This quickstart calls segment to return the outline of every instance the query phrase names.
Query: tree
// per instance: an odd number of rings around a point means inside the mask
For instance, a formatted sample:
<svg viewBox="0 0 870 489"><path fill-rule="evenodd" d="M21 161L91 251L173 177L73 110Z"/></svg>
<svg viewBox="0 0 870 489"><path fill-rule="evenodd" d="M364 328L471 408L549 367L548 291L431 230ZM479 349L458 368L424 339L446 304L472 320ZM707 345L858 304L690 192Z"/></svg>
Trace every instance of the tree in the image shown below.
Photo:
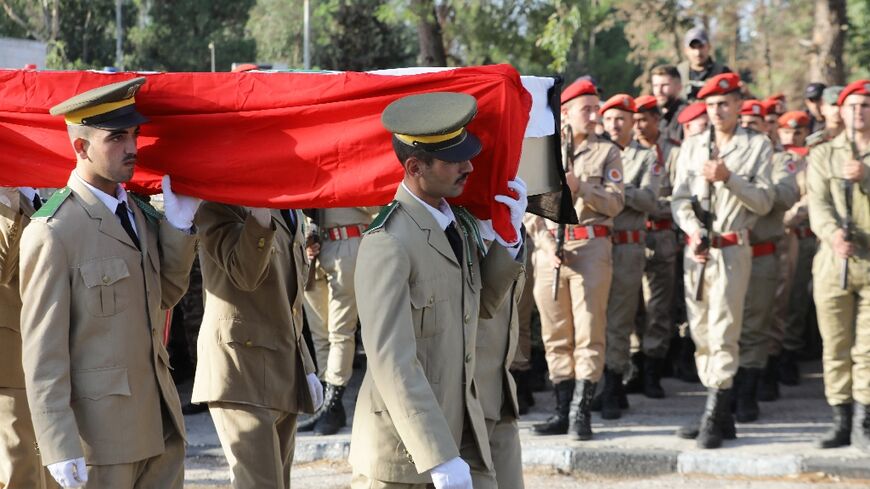
<svg viewBox="0 0 870 489"><path fill-rule="evenodd" d="M447 66L447 60L442 33L442 25L444 13L447 9L446 4L436 5L434 0L411 0L411 9L416 19L419 47L418 65L423 66ZM439 17L439 9L441 14Z"/></svg>
<svg viewBox="0 0 870 489"><path fill-rule="evenodd" d="M810 58L810 79L828 84L845 84L845 72L843 62L843 57L846 34L848 23L846 16L846 0L814 0L814 20L812 36L812 50Z"/></svg>

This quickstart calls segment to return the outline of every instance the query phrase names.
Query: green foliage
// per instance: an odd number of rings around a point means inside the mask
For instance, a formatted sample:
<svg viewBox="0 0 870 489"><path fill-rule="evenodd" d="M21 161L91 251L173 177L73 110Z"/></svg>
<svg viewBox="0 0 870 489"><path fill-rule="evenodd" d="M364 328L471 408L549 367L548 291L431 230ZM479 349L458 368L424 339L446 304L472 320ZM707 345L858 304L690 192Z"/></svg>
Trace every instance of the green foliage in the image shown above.
<svg viewBox="0 0 870 489"><path fill-rule="evenodd" d="M849 28L845 50L846 66L851 67L848 79L870 78L870 40L870 0L854 0L847 3L847 13L849 20Z"/></svg>

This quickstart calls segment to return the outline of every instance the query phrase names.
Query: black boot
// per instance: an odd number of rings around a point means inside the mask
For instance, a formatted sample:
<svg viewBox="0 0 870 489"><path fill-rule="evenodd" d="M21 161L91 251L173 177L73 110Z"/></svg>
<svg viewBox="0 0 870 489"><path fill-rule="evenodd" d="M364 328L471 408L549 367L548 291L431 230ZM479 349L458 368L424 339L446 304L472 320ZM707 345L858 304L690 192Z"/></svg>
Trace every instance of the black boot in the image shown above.
<svg viewBox="0 0 870 489"><path fill-rule="evenodd" d="M759 408L757 400L758 381L761 375L761 369L753 368L744 368L739 368L735 378L736 404L736 417L737 421L742 423L756 421L759 416Z"/></svg>
<svg viewBox="0 0 870 489"><path fill-rule="evenodd" d="M728 391L724 390L709 389L704 413L702 416L698 434L696 440L698 448L710 449L720 447L724 438L723 429L723 424L726 423L725 416L731 417L728 408Z"/></svg>
<svg viewBox="0 0 870 489"><path fill-rule="evenodd" d="M523 415L528 413L531 406L534 406L535 403L529 383L529 371L510 370L515 381L517 401L519 414Z"/></svg>
<svg viewBox="0 0 870 489"><path fill-rule="evenodd" d="M543 423L537 424L532 426L532 433L539 435L557 435L566 434L568 430L569 420L569 412L575 385L575 380L567 380L554 384L554 391L556 398L556 407L554 415Z"/></svg>
<svg viewBox="0 0 870 489"><path fill-rule="evenodd" d="M866 453L870 453L870 405L866 405L856 402L854 406L853 429L852 427L851 442L852 446L859 448Z"/></svg>
<svg viewBox="0 0 870 489"><path fill-rule="evenodd" d="M645 355L641 352L636 352L630 356L630 370L628 376L624 383L624 392L633 394L643 392L643 380L645 363L644 361Z"/></svg>
<svg viewBox="0 0 870 489"><path fill-rule="evenodd" d="M608 420L621 418L620 395L622 384L622 375L612 370L606 368L604 372L604 386L601 395L601 417Z"/></svg>
<svg viewBox="0 0 870 489"><path fill-rule="evenodd" d="M783 385L794 386L799 385L800 381L800 373L797 361L797 352L783 349L779 366L779 380Z"/></svg>
<svg viewBox="0 0 870 489"><path fill-rule="evenodd" d="M690 336L680 338L680 347L677 373L677 377L684 382L692 383L696 383L700 382L694 357L695 347L694 343Z"/></svg>
<svg viewBox="0 0 870 489"><path fill-rule="evenodd" d="M660 399L665 397L665 393L661 385L661 374L664 363L664 359L653 358L646 355L643 370L643 392L646 397L654 399Z"/></svg>
<svg viewBox="0 0 870 489"><path fill-rule="evenodd" d="M324 399L321 416L314 426L314 435L321 436L336 434L340 429L346 425L346 414L343 406L342 399L345 390L345 386L340 386L327 383L324 393Z"/></svg>
<svg viewBox="0 0 870 489"><path fill-rule="evenodd" d="M824 434L816 442L815 446L822 449L835 448L850 445L853 420L853 404L832 405L833 416L831 429Z"/></svg>
<svg viewBox="0 0 870 489"><path fill-rule="evenodd" d="M595 384L588 380L576 381L576 383L570 408L569 418L570 416L569 431L574 440L583 441L592 439L591 418L591 404L595 389Z"/></svg>
<svg viewBox="0 0 870 489"><path fill-rule="evenodd" d="M734 419L730 412L730 402L731 390L721 390L724 404L719 416L717 420L723 439L731 440L736 439L736 427L734 423ZM681 438L686 439L696 439L699 434L701 425L704 421L703 415L701 420L692 422L681 427L677 430L676 435ZM713 389L708 390L713 392Z"/></svg>
<svg viewBox="0 0 870 489"><path fill-rule="evenodd" d="M779 387L779 363L780 357L776 356L770 355L759 379L758 387L757 400L764 402L772 402L780 398Z"/></svg>

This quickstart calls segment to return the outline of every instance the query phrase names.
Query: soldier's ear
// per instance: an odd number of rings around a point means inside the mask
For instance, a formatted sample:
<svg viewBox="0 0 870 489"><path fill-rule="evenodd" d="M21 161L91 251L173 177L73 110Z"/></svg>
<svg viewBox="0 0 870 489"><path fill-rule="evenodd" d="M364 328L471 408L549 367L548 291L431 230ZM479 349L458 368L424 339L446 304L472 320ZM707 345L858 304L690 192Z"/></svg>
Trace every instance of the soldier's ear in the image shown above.
<svg viewBox="0 0 870 489"><path fill-rule="evenodd" d="M72 144L75 152L78 159L88 159L88 155L87 152L89 148L89 141L81 137L73 138Z"/></svg>
<svg viewBox="0 0 870 489"><path fill-rule="evenodd" d="M423 161L415 156L410 156L405 162L405 167L406 173L411 176L418 177L422 175L425 164Z"/></svg>

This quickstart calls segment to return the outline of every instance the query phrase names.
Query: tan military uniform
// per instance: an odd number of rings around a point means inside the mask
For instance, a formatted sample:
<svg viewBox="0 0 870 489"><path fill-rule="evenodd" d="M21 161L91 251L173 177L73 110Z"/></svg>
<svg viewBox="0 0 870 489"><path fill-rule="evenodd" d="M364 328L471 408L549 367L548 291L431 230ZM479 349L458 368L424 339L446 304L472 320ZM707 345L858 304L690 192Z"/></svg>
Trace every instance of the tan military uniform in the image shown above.
<svg viewBox="0 0 870 489"><path fill-rule="evenodd" d="M775 193L773 207L769 213L759 218L750 231L750 242L752 246L753 254L750 282L743 310L743 328L739 340L740 352L739 367L761 369L765 367L769 350L769 331L773 318L773 308L779 275L776 251L777 244L785 233L783 219L785 212L793 206L798 198L798 191L795 175L798 169L796 157L787 151L774 154L772 176Z"/></svg>
<svg viewBox="0 0 870 489"><path fill-rule="evenodd" d="M625 208L614 220L612 239L613 243L612 259L613 275L607 307L606 344L606 367L620 375L628 372L630 352L630 337L634 327L641 294L645 257L646 236L645 231L647 215L655 211L664 167L658 164L656 153L643 147L635 140L622 150L622 162L625 176L624 187Z"/></svg>
<svg viewBox="0 0 870 489"><path fill-rule="evenodd" d="M20 318L21 302L18 279L18 269L19 245L22 232L35 210L31 201L19 192L19 212L0 204L0 487L17 488L43 488L48 480L52 488L56 487L52 478L43 469L36 447L36 440L26 396L22 360L22 342L20 332Z"/></svg>
<svg viewBox="0 0 870 489"><path fill-rule="evenodd" d="M316 280L313 288L305 292L305 304L314 313L308 316L317 361L318 376L330 384L343 386L347 384L352 374L352 365L355 352L355 335L358 316L354 288L354 273L361 235L378 211L378 207L318 209L316 223L319 229L321 247L317 260L318 267L322 272L323 280Z"/></svg>
<svg viewBox="0 0 870 489"><path fill-rule="evenodd" d="M364 236L360 247L355 278L363 342L368 355L368 369L363 381L356 406L349 459L355 474L354 487L403 487L431 483L430 469L460 455L470 465L475 488L495 487L486 425L479 399L479 390L473 377L478 317L491 317L507 297L509 288L522 272L522 263L512 259L504 248L494 244L485 258L480 260L471 234L463 237L464 250L462 264L457 260L443 230L428 209L401 185L394 203L373 224L375 230Z"/></svg>
<svg viewBox="0 0 870 489"><path fill-rule="evenodd" d="M234 488L288 488L290 483L290 474L295 445L296 414L302 412L312 413L314 408L306 378L315 369L302 335L302 283L307 272L302 214L295 211L296 229L292 231L279 210L272 210L271 229L263 228L250 214L248 208L215 203L204 203L198 212L196 223L202 240L200 258L205 294L205 311L198 344L198 362L192 397L192 402L207 402L232 473Z"/></svg>
<svg viewBox="0 0 870 489"><path fill-rule="evenodd" d="M703 277L700 276L701 266L692 259L692 249L686 248L684 259L684 276L687 310L692 336L697 347L695 356L699 377L706 388L729 389L738 366L738 343L742 326L742 314L752 266L752 250L749 244L749 231L761 215L767 214L773 206L774 190L771 181L771 164L772 150L769 140L761 134L738 127L730 141L719 149L719 154L731 172L728 182L716 182L711 188L711 209L715 217L710 231L712 244ZM710 131L683 140L677 162L677 177L672 202L674 217L680 228L689 236L703 227L702 223L694 213L692 203L708 184L702 173L703 166L709 157ZM703 297L700 301L694 299L694 291L698 280L704 280Z"/></svg>
<svg viewBox="0 0 870 489"><path fill-rule="evenodd" d="M182 487L185 428L180 403L170 372L168 355L162 343L167 312L184 293L195 252L196 237L175 229L167 221L146 215L128 195L127 205L132 212L141 250L136 247L116 216L76 175L71 175L67 188L59 190L27 226L21 241L20 276L22 301L21 326L25 382L42 459L46 465L83 456L89 465L89 487Z"/></svg>
<svg viewBox="0 0 870 489"><path fill-rule="evenodd" d="M830 238L841 225L845 214L845 199L841 169L844 162L853 158L850 146L844 133L832 140L813 149L809 156L808 188L810 221L813 231L822 241L813 263L813 291L820 331L823 341L823 362L826 399L831 406L850 403L854 400L864 405L870 404L870 155L866 154L860 159L864 164L864 180L853 184L852 218L854 225L853 241L856 252L848 261L848 279L846 291L839 286L842 260L833 253Z"/></svg>
<svg viewBox="0 0 870 489"><path fill-rule="evenodd" d="M529 371L531 367L531 328L532 318L535 306L533 293L534 279L534 259L536 249L531 235L527 232L524 249L526 255L523 280L524 284L517 306L518 326L518 335L516 353L510 369L517 372ZM532 214L526 214L523 221L527 230L531 228L536 216Z"/></svg>
<svg viewBox="0 0 870 489"><path fill-rule="evenodd" d="M614 218L622 211L625 202L622 163L619 150L615 145L591 134L576 150L571 170L581 183L580 191L572 197L579 220L579 226L568 226L569 239L565 242L558 298L555 302L552 296L552 285L555 278L552 257L556 251L555 235L558 225L538 217L531 231L536 244L534 298L541 316L542 334L551 381L555 383L572 379L598 381L603 373L606 336L607 306L612 276L612 244L609 238Z"/></svg>

